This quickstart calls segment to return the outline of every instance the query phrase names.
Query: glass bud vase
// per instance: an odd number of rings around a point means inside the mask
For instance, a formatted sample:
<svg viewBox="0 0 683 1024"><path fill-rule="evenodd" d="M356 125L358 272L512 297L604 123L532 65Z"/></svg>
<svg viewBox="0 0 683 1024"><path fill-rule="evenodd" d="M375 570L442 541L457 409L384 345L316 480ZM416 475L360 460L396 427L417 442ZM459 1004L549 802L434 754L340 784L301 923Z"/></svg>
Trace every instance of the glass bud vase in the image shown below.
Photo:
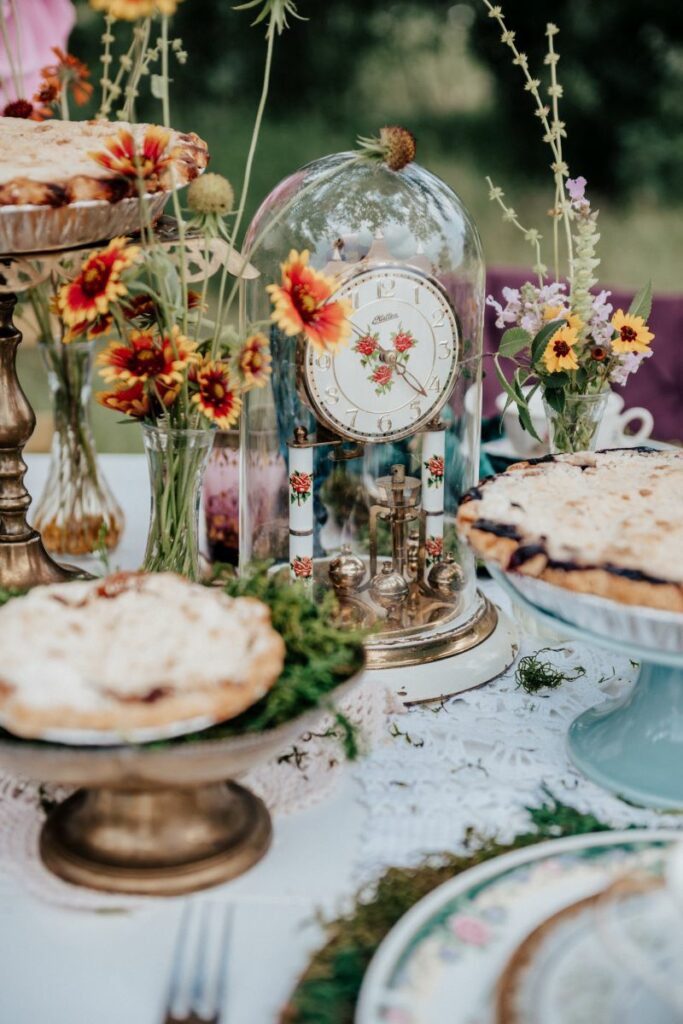
<svg viewBox="0 0 683 1024"><path fill-rule="evenodd" d="M239 550L239 430L216 431L214 445L204 479L203 489L207 539L209 557L212 562L237 565Z"/></svg>
<svg viewBox="0 0 683 1024"><path fill-rule="evenodd" d="M103 549L110 551L116 547L123 532L124 516L100 469L90 422L89 409L91 391L92 345L88 344L52 342L40 345L47 369L54 423L50 462L46 484L33 516L33 524L41 533L46 548L54 553L86 557Z"/></svg>
<svg viewBox="0 0 683 1024"><path fill-rule="evenodd" d="M143 569L150 572L172 571L196 582L200 577L199 546L199 514L202 480L214 440L214 432L209 429L175 429L164 426L143 425L143 440L148 463L151 495L151 516Z"/></svg>
<svg viewBox="0 0 683 1024"><path fill-rule="evenodd" d="M544 396L544 404L549 430L549 450L553 454L595 450L600 423L605 412L610 393L609 388L598 393L583 395L566 394L564 409L560 412L550 406Z"/></svg>

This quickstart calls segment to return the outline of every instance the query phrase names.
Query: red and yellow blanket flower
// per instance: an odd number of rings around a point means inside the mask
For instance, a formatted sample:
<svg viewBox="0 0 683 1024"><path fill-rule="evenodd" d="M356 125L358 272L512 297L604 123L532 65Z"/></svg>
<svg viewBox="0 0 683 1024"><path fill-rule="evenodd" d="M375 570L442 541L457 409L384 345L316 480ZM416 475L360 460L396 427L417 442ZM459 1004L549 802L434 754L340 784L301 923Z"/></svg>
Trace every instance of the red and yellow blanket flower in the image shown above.
<svg viewBox="0 0 683 1024"><path fill-rule="evenodd" d="M52 103L58 100L63 89L70 91L77 105L81 106L86 104L92 96L93 86L89 80L90 72L87 66L77 58L57 47L52 47L52 52L56 58L56 63L42 68L41 73L41 85L35 99L48 103Z"/></svg>
<svg viewBox="0 0 683 1024"><path fill-rule="evenodd" d="M116 19L132 21L151 16L157 13L169 16L174 14L180 0L90 0L90 5L94 10L103 12Z"/></svg>
<svg viewBox="0 0 683 1024"><path fill-rule="evenodd" d="M95 397L98 403L105 407L136 419L144 419L150 411L150 400L143 382L138 380L130 384L126 384L108 391L98 392Z"/></svg>
<svg viewBox="0 0 683 1024"><path fill-rule="evenodd" d="M334 350L349 341L352 329L349 319L352 309L350 301L331 299L336 286L334 280L309 266L309 252L292 250L287 260L282 266L282 281L280 285L268 285L267 289L273 305L272 320L286 335L292 337L301 334L319 351Z"/></svg>
<svg viewBox="0 0 683 1024"><path fill-rule="evenodd" d="M121 237L113 239L105 249L93 253L84 261L78 274L74 279L63 286L57 294L56 301L57 311L68 328L79 324L94 321L97 317L107 314L111 304L127 294L127 287L120 279L121 273L134 263L140 252L138 247L127 245L126 238Z"/></svg>
<svg viewBox="0 0 683 1024"><path fill-rule="evenodd" d="M196 404L203 415L221 429L228 429L236 422L240 414L242 403L237 386L233 384L228 363L221 361L206 360L197 368L195 377L197 388L191 399Z"/></svg>
<svg viewBox="0 0 683 1024"><path fill-rule="evenodd" d="M168 149L171 136L170 132L161 126L149 126L141 142L137 142L129 129L122 128L104 143L104 149L89 154L98 164L133 182L140 178L150 185L158 188L161 183L161 179L173 155Z"/></svg>
<svg viewBox="0 0 683 1024"><path fill-rule="evenodd" d="M563 326L558 329L549 340L542 357L546 368L549 373L559 372L565 370L578 370L578 363L574 347L578 341L577 331L571 327Z"/></svg>
<svg viewBox="0 0 683 1024"><path fill-rule="evenodd" d="M620 308L612 317L611 324L617 334L612 341L612 349L618 353L650 353L650 344L655 336L648 328L644 321L643 317L626 313Z"/></svg>
<svg viewBox="0 0 683 1024"><path fill-rule="evenodd" d="M170 334L159 335L151 330L132 330L124 342L114 341L98 356L97 363L101 367L100 374L105 381L142 381L153 380L170 387L182 381L184 373L190 364L199 361L196 344L188 339L174 326Z"/></svg>
<svg viewBox="0 0 683 1024"><path fill-rule="evenodd" d="M261 333L256 333L247 339L242 348L239 358L239 366L243 379L243 386L245 390L257 387L263 387L272 371L271 366L272 361L267 338Z"/></svg>

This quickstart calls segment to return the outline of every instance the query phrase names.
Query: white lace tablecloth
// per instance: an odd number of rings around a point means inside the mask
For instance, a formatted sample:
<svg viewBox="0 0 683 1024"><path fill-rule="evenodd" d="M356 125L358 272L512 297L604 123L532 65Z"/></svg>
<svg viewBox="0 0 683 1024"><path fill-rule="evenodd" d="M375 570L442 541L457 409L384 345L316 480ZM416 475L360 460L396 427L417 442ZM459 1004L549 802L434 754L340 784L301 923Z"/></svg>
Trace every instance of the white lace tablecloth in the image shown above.
<svg viewBox="0 0 683 1024"><path fill-rule="evenodd" d="M514 668L490 684L439 704L402 711L379 685L360 687L347 711L364 728L369 751L353 765L344 766L336 748L315 738L302 741L277 761L245 780L267 801L275 817L275 844L265 860L249 874L211 894L241 907L234 924L240 937L227 1024L270 1024L321 934L313 915L320 906L328 913L340 910L354 891L386 865L412 863L426 854L460 847L468 829L506 839L530 825L525 808L540 804L549 794L614 826L683 826L682 818L632 807L586 780L570 763L564 745L569 723L585 708L632 685L636 669L628 659L573 643L555 643L552 658L569 670L580 665L586 672L575 680L531 696L515 686ZM97 948L110 949L119 932L100 915L89 913L70 950L50 946L60 999L50 1001L50 1016L40 1017L44 989L33 991L26 981L31 963L19 939L7 940L0 924L0 1020L21 1024L73 1024L74 1020L97 1020L99 1024L147 1024L155 1020L169 962L161 935L172 929L159 904L178 906L179 901L127 900L77 889L51 877L38 861L37 844L45 797L56 796L35 784L0 774L0 921L12 920L7 910L31 900L31 911L14 918L14 927L40 956L41 928L56 916L63 926L70 912L122 909L143 915L117 952L130 983L126 1000L102 977L80 991L77 1004L57 980L72 970L74 979L82 975L80 956ZM144 469L136 457L111 457L104 462L115 490L130 504L145 509ZM523 635L522 655L546 646L549 640ZM390 689L400 687L400 671L390 671L385 679ZM149 969L143 974L134 955L137 942ZM131 560L141 540L126 541ZM259 963L269 965L265 975L254 975ZM494 585L488 584L489 596L500 597Z"/></svg>

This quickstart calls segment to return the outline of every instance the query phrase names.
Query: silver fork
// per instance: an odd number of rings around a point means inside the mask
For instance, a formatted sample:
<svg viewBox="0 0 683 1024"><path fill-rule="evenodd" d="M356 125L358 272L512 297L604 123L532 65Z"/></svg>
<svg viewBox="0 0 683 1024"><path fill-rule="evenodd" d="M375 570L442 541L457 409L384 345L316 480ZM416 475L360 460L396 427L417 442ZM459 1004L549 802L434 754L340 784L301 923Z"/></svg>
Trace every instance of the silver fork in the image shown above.
<svg viewBox="0 0 683 1024"><path fill-rule="evenodd" d="M186 902L179 926L174 951L164 1024L220 1024L227 988L227 959L233 914L233 907L213 902Z"/></svg>

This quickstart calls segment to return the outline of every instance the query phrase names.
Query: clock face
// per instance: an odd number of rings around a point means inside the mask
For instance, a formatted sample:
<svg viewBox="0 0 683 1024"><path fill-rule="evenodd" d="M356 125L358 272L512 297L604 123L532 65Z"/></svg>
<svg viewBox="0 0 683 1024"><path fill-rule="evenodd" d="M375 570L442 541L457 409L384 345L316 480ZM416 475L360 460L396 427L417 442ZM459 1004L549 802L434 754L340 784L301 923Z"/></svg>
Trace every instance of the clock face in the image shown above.
<svg viewBox="0 0 683 1024"><path fill-rule="evenodd" d="M334 432L346 438L368 442L392 441L413 434L435 417L450 395L456 379L459 349L459 333L455 314L446 293L432 278L418 271L398 266L382 266L362 271L342 282L334 297L351 301L353 334L350 341L335 353L322 353L307 344L304 353L304 382L308 396L319 419Z"/></svg>

